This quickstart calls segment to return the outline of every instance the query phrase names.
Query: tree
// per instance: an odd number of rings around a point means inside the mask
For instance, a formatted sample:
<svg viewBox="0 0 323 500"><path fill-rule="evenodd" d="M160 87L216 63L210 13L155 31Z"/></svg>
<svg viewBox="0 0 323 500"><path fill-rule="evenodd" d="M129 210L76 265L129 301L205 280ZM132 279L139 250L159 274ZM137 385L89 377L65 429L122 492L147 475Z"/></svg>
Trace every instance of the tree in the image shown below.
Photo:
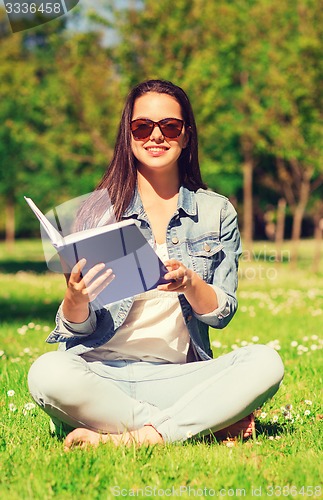
<svg viewBox="0 0 323 500"><path fill-rule="evenodd" d="M90 33L71 35L60 28L57 32L49 23L40 27L43 42L39 45L30 42L30 35L21 34L9 35L3 39L0 57L0 120L0 155L1 159L0 178L1 182L0 195L6 208L5 224L7 241L13 241L15 230L15 220L21 228L37 228L29 212L19 207L24 207L23 193L32 196L44 210L69 198L92 190L101 176L111 155L116 132L116 125L120 109L119 86L107 54L101 44L99 34Z"/></svg>

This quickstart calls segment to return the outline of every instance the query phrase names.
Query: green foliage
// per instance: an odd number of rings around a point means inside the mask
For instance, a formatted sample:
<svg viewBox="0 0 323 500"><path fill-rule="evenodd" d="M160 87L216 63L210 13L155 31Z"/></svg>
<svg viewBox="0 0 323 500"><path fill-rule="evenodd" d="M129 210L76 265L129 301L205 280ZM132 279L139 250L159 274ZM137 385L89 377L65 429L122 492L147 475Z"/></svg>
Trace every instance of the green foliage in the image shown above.
<svg viewBox="0 0 323 500"><path fill-rule="evenodd" d="M72 33L57 21L41 26L38 30L47 42L31 50L26 43L26 34L7 35L1 40L0 69L0 159L1 200L12 198L19 204L23 193L28 192L44 208L89 191L96 185L112 154L122 104L130 87L145 79L160 78L169 79L182 86L190 96L198 125L202 172L210 187L235 198L240 202L243 182L242 165L248 156L252 159L256 192L264 206L285 196L292 213L300 203L304 211L323 195L318 191L323 181L321 144L322 128L320 121L322 68L320 49L323 21L319 3L314 0L300 2L273 0L249 0L205 2L201 0L188 0L156 2L152 0L124 3L112 1L100 3L100 9L91 8L88 15L92 23L91 31ZM101 44L102 29L112 29L115 35L111 46ZM20 228L35 227L19 209Z"/></svg>

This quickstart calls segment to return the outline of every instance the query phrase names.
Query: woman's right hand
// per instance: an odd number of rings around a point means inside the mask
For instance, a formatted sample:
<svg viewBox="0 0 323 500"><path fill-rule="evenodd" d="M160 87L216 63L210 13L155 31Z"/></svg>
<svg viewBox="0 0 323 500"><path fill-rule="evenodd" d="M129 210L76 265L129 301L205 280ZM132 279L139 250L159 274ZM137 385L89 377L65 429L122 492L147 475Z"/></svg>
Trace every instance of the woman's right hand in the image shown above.
<svg viewBox="0 0 323 500"><path fill-rule="evenodd" d="M67 282L67 288L64 299L63 308L64 317L69 321L77 323L80 323L86 320L89 314L88 304L93 301L106 286L108 286L115 277L112 270L108 269L103 272L105 264L101 263L94 266L82 277L82 271L86 263L86 259L81 259L73 268L70 275L65 275ZM96 277L99 273L101 274L97 277Z"/></svg>

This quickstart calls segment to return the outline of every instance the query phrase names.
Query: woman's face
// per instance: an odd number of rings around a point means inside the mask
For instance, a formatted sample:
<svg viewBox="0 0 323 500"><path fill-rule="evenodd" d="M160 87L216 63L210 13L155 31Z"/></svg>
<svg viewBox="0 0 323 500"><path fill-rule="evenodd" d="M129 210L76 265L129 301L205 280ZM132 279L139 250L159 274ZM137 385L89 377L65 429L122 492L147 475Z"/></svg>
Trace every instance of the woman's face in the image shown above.
<svg viewBox="0 0 323 500"><path fill-rule="evenodd" d="M188 135L184 126L179 136L173 139L164 136L159 127L156 124L150 135L144 139L136 139L132 136L131 140L132 150L134 155L138 162L138 169L142 171L147 169L152 170L159 170L165 172L172 170L178 166L177 162L183 148L185 148L188 142ZM166 118L172 118L183 119L180 105L176 99L166 94L161 94L154 92L149 92L136 99L134 106L132 120L142 118L151 120L157 122Z"/></svg>

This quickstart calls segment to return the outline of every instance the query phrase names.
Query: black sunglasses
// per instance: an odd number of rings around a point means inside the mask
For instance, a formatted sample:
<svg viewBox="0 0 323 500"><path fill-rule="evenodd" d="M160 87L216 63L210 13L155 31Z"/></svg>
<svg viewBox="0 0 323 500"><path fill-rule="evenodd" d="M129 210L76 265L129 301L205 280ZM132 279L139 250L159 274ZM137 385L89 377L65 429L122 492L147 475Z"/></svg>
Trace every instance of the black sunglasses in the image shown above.
<svg viewBox="0 0 323 500"><path fill-rule="evenodd" d="M132 134L135 139L145 139L149 137L153 131L155 126L157 125L164 136L168 138L177 138L181 133L183 128L184 122L183 120L174 118L166 118L156 122L149 119L137 119L132 121L130 125Z"/></svg>

